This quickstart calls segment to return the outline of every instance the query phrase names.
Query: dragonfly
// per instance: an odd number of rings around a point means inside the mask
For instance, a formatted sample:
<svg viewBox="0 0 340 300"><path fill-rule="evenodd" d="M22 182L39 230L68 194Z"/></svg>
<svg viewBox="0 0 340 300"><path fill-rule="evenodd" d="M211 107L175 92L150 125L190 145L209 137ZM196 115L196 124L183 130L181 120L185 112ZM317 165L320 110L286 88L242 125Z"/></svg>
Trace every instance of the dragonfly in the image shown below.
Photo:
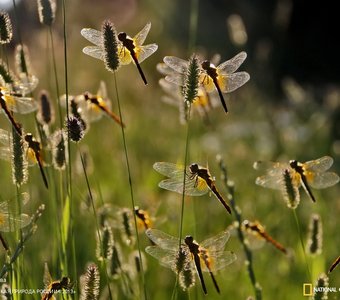
<svg viewBox="0 0 340 300"><path fill-rule="evenodd" d="M230 215L231 213L231 209L219 192L215 184L215 180L210 173L208 169L201 166L196 163L193 163L186 167L177 164L166 162L156 162L153 166L154 169L161 174L168 177L168 179L163 180L159 183L159 187L168 190L183 194L184 178L185 173L185 189L184 194L191 196L201 196L205 194L210 190L221 203Z"/></svg>
<svg viewBox="0 0 340 300"><path fill-rule="evenodd" d="M0 202L0 232L9 232L25 227L30 224L31 218L26 214L18 214L14 212L10 208L8 201L4 201Z"/></svg>
<svg viewBox="0 0 340 300"><path fill-rule="evenodd" d="M132 38L124 32L120 32L118 35L119 44L118 47L118 54L121 65L126 65L132 62L135 64L145 85L147 85L147 81L145 76L140 65L140 63L150 56L158 49L158 45L156 44L143 45L144 42L149 32L152 24L148 22L143 29L139 32ZM83 49L83 52L88 55L101 60L104 60L105 54L103 46L103 39L102 32L97 30L88 28L81 29L81 35L96 46L88 46Z"/></svg>
<svg viewBox="0 0 340 300"><path fill-rule="evenodd" d="M22 131L20 124L15 120L13 116L13 112L24 114L31 113L37 109L37 105L35 101L29 97L24 97L16 96L8 89L4 87L0 87L0 105L1 109L0 112L3 111L17 132L21 137Z"/></svg>
<svg viewBox="0 0 340 300"><path fill-rule="evenodd" d="M229 113L224 98L223 93L229 93L234 91L245 84L250 79L250 75L246 72L235 72L245 60L247 56L246 52L241 52L229 60L228 60L216 66L207 59L200 63L200 70L199 81L204 87L207 92L211 92L217 90L221 103L226 113ZM183 78L188 69L189 62L173 56L166 56L164 59L165 64L174 70L174 73L166 76L165 79L169 81L181 85L185 84Z"/></svg>
<svg viewBox="0 0 340 300"><path fill-rule="evenodd" d="M267 232L264 227L259 221L255 221L253 222L248 220L244 220L242 223L241 227L243 231L248 233L249 235L254 236L259 239L263 240L271 244L277 249L285 254L289 253L288 252L286 248L272 237Z"/></svg>
<svg viewBox="0 0 340 300"><path fill-rule="evenodd" d="M230 236L228 231L224 231L213 237L207 239L200 243L198 243L189 235L179 242L179 239L165 233L156 229L148 229L145 234L156 244L153 246L148 246L145 250L147 253L159 260L160 264L171 269L175 272L180 275L186 270L195 268L200 280L204 294L207 294L207 291L202 271L204 272L208 272L214 284L216 291L220 294L220 290L213 272L224 268L236 260L236 255L230 251L224 251L225 246Z"/></svg>
<svg viewBox="0 0 340 300"><path fill-rule="evenodd" d="M48 267L47 263L45 263L44 271L44 275L43 279L45 287L44 292L41 299L44 300L55 299L54 294L59 293L64 289L68 291L72 288L71 280L67 277L63 277L59 280L57 280L53 281L50 273Z"/></svg>
<svg viewBox="0 0 340 300"><path fill-rule="evenodd" d="M337 257L337 258L332 264L328 272L329 273L331 273L340 262L340 256Z"/></svg>
<svg viewBox="0 0 340 300"><path fill-rule="evenodd" d="M79 104L80 113L83 112L87 120L91 122L97 120L101 117L103 113L112 119L118 124L123 127L126 127L121 120L116 114L112 112L110 99L108 98L106 85L104 81L101 81L96 95L86 92L81 95L75 97L75 101Z"/></svg>
<svg viewBox="0 0 340 300"><path fill-rule="evenodd" d="M48 188L48 183L47 178L43 169L43 161L41 155L41 149L42 151L41 143L36 140L31 133L27 133L26 135L25 133L24 139L27 143L28 149L27 149L29 157L33 157L38 164L43 181L46 188Z"/></svg>
<svg viewBox="0 0 340 300"><path fill-rule="evenodd" d="M333 159L329 156L324 156L318 159L309 161L302 163L295 160L290 160L289 163L271 162L265 162L259 161L254 163L254 168L260 170L265 170L267 174L256 178L256 184L268 188L281 190L283 193L285 188L284 177L285 172L290 174L291 183L297 192L299 187L302 186L306 193L313 202L317 202L312 192L311 188L322 189L332 186L338 183L340 179L336 173L326 171L333 165Z"/></svg>
<svg viewBox="0 0 340 300"><path fill-rule="evenodd" d="M152 218L151 217L147 211L140 208L141 207L135 206L134 210L135 216L136 214L138 224L139 224L144 227L145 230L150 229L153 224Z"/></svg>

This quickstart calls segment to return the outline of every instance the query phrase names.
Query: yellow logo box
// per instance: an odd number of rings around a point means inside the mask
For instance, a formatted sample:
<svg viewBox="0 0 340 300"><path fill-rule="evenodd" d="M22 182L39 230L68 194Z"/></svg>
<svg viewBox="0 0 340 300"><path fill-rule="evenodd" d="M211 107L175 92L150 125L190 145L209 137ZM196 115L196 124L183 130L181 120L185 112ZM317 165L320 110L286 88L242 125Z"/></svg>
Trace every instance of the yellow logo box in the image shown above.
<svg viewBox="0 0 340 300"><path fill-rule="evenodd" d="M303 284L303 296L313 296L313 288L312 284L308 283L304 283L306 284Z"/></svg>

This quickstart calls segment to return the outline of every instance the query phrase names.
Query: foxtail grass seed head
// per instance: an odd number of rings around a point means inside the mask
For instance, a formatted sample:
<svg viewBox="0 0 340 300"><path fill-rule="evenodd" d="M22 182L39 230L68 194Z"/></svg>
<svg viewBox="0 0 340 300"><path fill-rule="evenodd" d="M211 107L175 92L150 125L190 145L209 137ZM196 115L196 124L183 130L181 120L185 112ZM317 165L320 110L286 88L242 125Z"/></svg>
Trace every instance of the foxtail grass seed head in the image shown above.
<svg viewBox="0 0 340 300"><path fill-rule="evenodd" d="M188 252L186 251L186 247L182 246L181 246L176 256L175 262L174 271L178 274L184 270L188 263L191 263L187 260L189 260L188 256Z"/></svg>
<svg viewBox="0 0 340 300"><path fill-rule="evenodd" d="M53 166L58 170L64 170L66 165L68 156L66 139L66 135L64 131L65 130L60 129L55 132L52 137L52 156Z"/></svg>
<svg viewBox="0 0 340 300"><path fill-rule="evenodd" d="M38 121L43 125L49 125L53 124L55 118L54 117L54 111L50 98L49 94L46 90L42 90L39 95L39 104L38 108L37 117Z"/></svg>
<svg viewBox="0 0 340 300"><path fill-rule="evenodd" d="M20 186L25 183L27 182L28 176L28 163L26 157L26 144L23 140L23 139L17 132L13 126L12 133L11 141L12 155L11 163L12 165L12 179L14 184L18 186Z"/></svg>
<svg viewBox="0 0 340 300"><path fill-rule="evenodd" d="M66 122L66 126L68 131L69 136L71 140L72 141L77 143L78 142L84 137L85 129L83 124L78 118L74 116L70 116L67 120Z"/></svg>
<svg viewBox="0 0 340 300"><path fill-rule="evenodd" d="M283 173L283 187L282 192L283 190L283 196L286 201L288 208L295 209L298 205L300 201L300 194L298 188L298 186L293 184L291 174L288 169L285 169Z"/></svg>
<svg viewBox="0 0 340 300"><path fill-rule="evenodd" d="M0 13L0 44L6 44L10 43L11 40L13 35L12 26L8 13L5 11L1 10Z"/></svg>
<svg viewBox="0 0 340 300"><path fill-rule="evenodd" d="M39 18L40 23L45 24L43 25L51 26L53 23L55 19L56 7L56 1L54 0L38 0L37 2L38 6L38 10Z"/></svg>
<svg viewBox="0 0 340 300"><path fill-rule="evenodd" d="M20 44L16 46L15 51L15 61L16 71L19 75L21 73L30 74L31 72L31 68L29 52L27 46L23 44L23 45Z"/></svg>
<svg viewBox="0 0 340 300"><path fill-rule="evenodd" d="M80 300L96 300L99 298L100 286L100 276L98 268L96 264L90 264L87 268L86 272L83 276L82 274L81 283L81 291Z"/></svg>
<svg viewBox="0 0 340 300"><path fill-rule="evenodd" d="M118 40L116 31L114 25L109 20L105 20L102 26L103 43L104 51L104 62L106 67L109 71L113 72L117 70L119 66L118 45Z"/></svg>
<svg viewBox="0 0 340 300"><path fill-rule="evenodd" d="M97 238L97 247L96 251L97 259L101 261L105 259L111 259L112 255L113 247L114 243L113 238L113 233L111 227L107 225L106 224L102 230L101 229L100 235L100 239L98 235Z"/></svg>
<svg viewBox="0 0 340 300"><path fill-rule="evenodd" d="M1 83L2 85L7 84L13 84L15 81L15 77L9 69L8 71L7 65L4 61L0 59L0 71Z"/></svg>
<svg viewBox="0 0 340 300"><path fill-rule="evenodd" d="M133 266L134 272L132 273L136 274L139 274L141 271L141 262L139 254L139 252L136 250L131 253L129 260L131 266ZM143 268L144 272L147 270L146 259L143 252L140 253L141 255L143 264Z"/></svg>
<svg viewBox="0 0 340 300"><path fill-rule="evenodd" d="M318 278L315 285L314 290L314 295L313 299L316 300L326 300L328 299L329 283L329 279L326 274L322 273Z"/></svg>
<svg viewBox="0 0 340 300"><path fill-rule="evenodd" d="M122 267L122 261L121 250L119 246L115 243L112 247L112 255L109 262L108 263L108 272L111 277L115 279L116 279L120 276Z"/></svg>
<svg viewBox="0 0 340 300"><path fill-rule="evenodd" d="M130 210L128 209L122 209L120 213L120 218L122 219L118 220L121 222L122 226L121 225L122 231L122 235L124 236L124 240L127 245L131 245L134 243L133 228L131 220L132 220L132 215Z"/></svg>
<svg viewBox="0 0 340 300"><path fill-rule="evenodd" d="M182 289L185 291L195 285L195 274L192 268L187 268L189 269L184 269L179 275L179 283Z"/></svg>
<svg viewBox="0 0 340 300"><path fill-rule="evenodd" d="M307 246L307 251L312 255L317 255L321 254L322 250L322 239L323 235L322 228L322 224L320 216L317 214L312 214L310 220L308 235Z"/></svg>
<svg viewBox="0 0 340 300"><path fill-rule="evenodd" d="M85 121L84 116L81 115L79 111L79 107L77 102L76 101L73 97L69 99L70 107L70 111L73 116L77 118L82 123L84 130L84 135L89 128L88 123L89 125L89 123Z"/></svg>
<svg viewBox="0 0 340 300"><path fill-rule="evenodd" d="M184 82L183 93L185 102L189 107L189 104L192 104L197 96L198 92L199 78L199 64L198 60L194 54L190 59L189 61L189 65L187 71L185 75Z"/></svg>

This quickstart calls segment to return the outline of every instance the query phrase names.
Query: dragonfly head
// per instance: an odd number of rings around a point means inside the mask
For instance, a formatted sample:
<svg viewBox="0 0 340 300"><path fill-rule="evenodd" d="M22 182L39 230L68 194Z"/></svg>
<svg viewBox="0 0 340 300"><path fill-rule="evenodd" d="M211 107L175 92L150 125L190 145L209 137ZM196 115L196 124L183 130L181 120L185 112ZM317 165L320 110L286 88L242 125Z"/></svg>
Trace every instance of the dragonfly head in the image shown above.
<svg viewBox="0 0 340 300"><path fill-rule="evenodd" d="M31 133L27 133L24 138L26 142L30 143L31 142L33 141L33 135Z"/></svg>
<svg viewBox="0 0 340 300"><path fill-rule="evenodd" d="M194 163L195 164L191 164L189 167L189 168L192 174L193 173L194 174L198 172L199 168L198 164Z"/></svg>
<svg viewBox="0 0 340 300"><path fill-rule="evenodd" d="M90 93L88 92L84 92L84 96L85 100L89 100L90 98Z"/></svg>
<svg viewBox="0 0 340 300"><path fill-rule="evenodd" d="M128 35L124 32L120 32L118 35L118 39L121 41L122 41L126 40L127 36Z"/></svg>
<svg viewBox="0 0 340 300"><path fill-rule="evenodd" d="M204 70L207 70L210 66L211 65L210 61L206 60L204 61L203 61L201 65Z"/></svg>
<svg viewBox="0 0 340 300"><path fill-rule="evenodd" d="M296 169L297 168L299 164L297 160L290 160L289 163L290 167L294 169Z"/></svg>
<svg viewBox="0 0 340 300"><path fill-rule="evenodd" d="M189 235L187 236L186 236L184 240L185 242L188 246L193 244L194 239L193 238L193 237Z"/></svg>

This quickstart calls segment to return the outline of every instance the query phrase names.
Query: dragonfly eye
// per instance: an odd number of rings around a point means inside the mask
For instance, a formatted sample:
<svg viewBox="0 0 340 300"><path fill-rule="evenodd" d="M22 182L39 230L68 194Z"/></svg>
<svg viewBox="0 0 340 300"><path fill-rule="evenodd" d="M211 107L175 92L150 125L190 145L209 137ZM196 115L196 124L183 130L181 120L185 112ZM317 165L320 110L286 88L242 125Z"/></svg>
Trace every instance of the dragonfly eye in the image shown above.
<svg viewBox="0 0 340 300"><path fill-rule="evenodd" d="M191 164L190 167L189 166L191 172L193 173L197 173L199 168L198 169L198 165L196 164Z"/></svg>
<svg viewBox="0 0 340 300"><path fill-rule="evenodd" d="M185 239L185 243L188 245L193 243L193 237L191 236L186 236Z"/></svg>
<svg viewBox="0 0 340 300"><path fill-rule="evenodd" d="M125 32L122 32L118 34L118 38L120 41L124 41L126 39L127 35Z"/></svg>
<svg viewBox="0 0 340 300"><path fill-rule="evenodd" d="M210 66L210 62L208 60L204 60L206 61L203 61L201 65L203 69L208 69Z"/></svg>
<svg viewBox="0 0 340 300"><path fill-rule="evenodd" d="M299 163L295 160L290 160L289 165L290 163L291 168L297 168L298 164Z"/></svg>

